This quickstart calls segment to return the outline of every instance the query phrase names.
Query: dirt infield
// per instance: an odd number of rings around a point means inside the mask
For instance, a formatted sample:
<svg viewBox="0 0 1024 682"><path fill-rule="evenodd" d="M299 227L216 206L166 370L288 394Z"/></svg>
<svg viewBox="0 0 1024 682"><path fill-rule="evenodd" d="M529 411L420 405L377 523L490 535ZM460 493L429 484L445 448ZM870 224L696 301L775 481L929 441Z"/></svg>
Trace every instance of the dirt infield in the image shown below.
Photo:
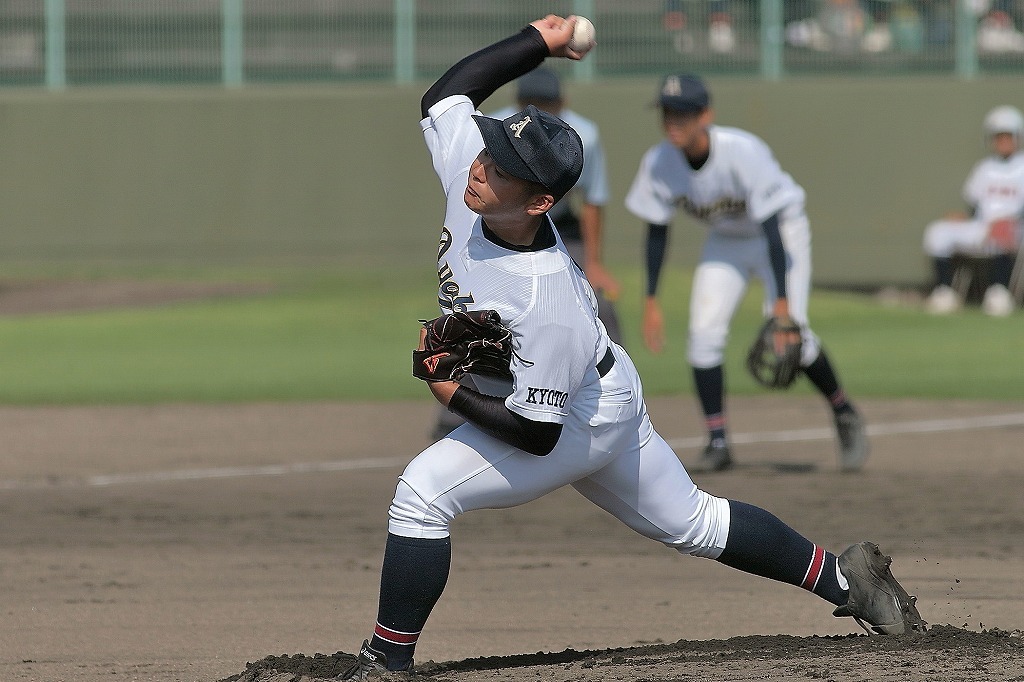
<svg viewBox="0 0 1024 682"><path fill-rule="evenodd" d="M763 505L830 550L869 538L894 557L894 570L934 628L922 638L868 638L851 619L834 619L829 605L800 590L733 571L711 561L680 556L633 533L567 489L514 510L478 512L459 519L453 528L454 558L450 584L421 639L417 657L421 677L455 682L531 678L562 681L820 679L851 680L1024 680L1022 589L1024 585L1024 470L1021 459L1024 405L891 400L862 402L875 449L864 473L839 475L824 406L816 398L764 396L730 401L739 469L697 479L710 492ZM388 504L403 463L424 446L435 408L427 401L382 405L301 404L226 406L0 408L0 576L3 580L0 679L39 681L298 681L326 675L355 651L372 626ZM653 418L685 460L694 456L701 429L693 400L689 396L651 400Z"/></svg>

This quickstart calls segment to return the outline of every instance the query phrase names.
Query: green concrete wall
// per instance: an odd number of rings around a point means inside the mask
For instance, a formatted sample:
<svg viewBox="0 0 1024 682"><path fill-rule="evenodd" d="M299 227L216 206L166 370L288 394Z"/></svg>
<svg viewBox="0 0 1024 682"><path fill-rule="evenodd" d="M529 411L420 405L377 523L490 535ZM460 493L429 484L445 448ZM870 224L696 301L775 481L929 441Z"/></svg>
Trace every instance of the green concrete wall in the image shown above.
<svg viewBox="0 0 1024 682"><path fill-rule="evenodd" d="M157 90L95 89L54 92L0 90L0 208L0 266L84 262L131 265L157 263L335 262L345 264L419 263L433 251L442 214L441 199L417 125L420 86L350 85L334 87ZM891 79L793 80L780 83L723 79L710 81L719 122L749 129L770 143L784 167L806 188L814 238L815 282L826 284L924 283L930 275L919 242L926 222L960 205L959 190L964 177L985 149L979 123L987 109L1004 102L1024 106L1019 79L988 78L976 81L895 77ZM642 152L659 138L657 111L649 106L655 82L631 79L567 85L571 105L601 125L610 165L613 200L608 209L608 260L613 264L638 264L642 247L642 226L623 209L622 200ZM693 263L703 230L681 218L673 234L672 263ZM496 109L512 99L507 87L489 101Z"/></svg>

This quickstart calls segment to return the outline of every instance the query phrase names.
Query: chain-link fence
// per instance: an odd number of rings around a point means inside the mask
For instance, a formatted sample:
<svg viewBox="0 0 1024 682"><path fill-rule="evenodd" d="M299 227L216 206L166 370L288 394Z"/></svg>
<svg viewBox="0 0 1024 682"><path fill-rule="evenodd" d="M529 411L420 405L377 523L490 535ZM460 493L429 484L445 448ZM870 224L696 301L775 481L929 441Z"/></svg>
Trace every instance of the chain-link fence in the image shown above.
<svg viewBox="0 0 1024 682"><path fill-rule="evenodd" d="M380 80L408 81L433 77L471 50L505 36L531 20L551 12L588 15L597 24L599 48L574 70L578 79L687 69L707 73L734 73L774 79L798 74L901 73L945 73L967 78L989 72L1024 72L1024 0L564 0L519 0L512 2L485 0L0 0L0 83L56 87L108 83L221 83L236 85L253 82Z"/></svg>

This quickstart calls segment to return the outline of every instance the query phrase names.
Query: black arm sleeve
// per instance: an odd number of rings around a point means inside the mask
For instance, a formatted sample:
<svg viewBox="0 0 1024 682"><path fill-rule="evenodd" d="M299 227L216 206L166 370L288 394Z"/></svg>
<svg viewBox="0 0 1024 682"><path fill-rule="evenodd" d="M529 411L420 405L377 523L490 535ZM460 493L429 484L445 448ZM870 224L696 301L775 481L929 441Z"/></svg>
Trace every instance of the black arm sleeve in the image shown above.
<svg viewBox="0 0 1024 682"><path fill-rule="evenodd" d="M769 258L776 286L777 298L787 298L786 281L786 254L779 228L778 214L774 214L761 223L767 239Z"/></svg>
<svg viewBox="0 0 1024 682"><path fill-rule="evenodd" d="M460 386L453 394L448 407L452 411L473 423L490 435L533 455L544 456L550 453L556 445L562 430L562 424L532 421L508 410L502 398L487 396L465 386Z"/></svg>
<svg viewBox="0 0 1024 682"><path fill-rule="evenodd" d="M446 97L459 94L468 96L476 108L500 87L537 67L549 56L549 50L540 33L535 27L528 25L518 33L470 55L455 64L428 89L421 100L421 115L426 118L429 108Z"/></svg>
<svg viewBox="0 0 1024 682"><path fill-rule="evenodd" d="M663 264L667 246L668 232L668 225L648 224L648 230L646 244L647 288L647 296L653 297L656 293L661 269Z"/></svg>

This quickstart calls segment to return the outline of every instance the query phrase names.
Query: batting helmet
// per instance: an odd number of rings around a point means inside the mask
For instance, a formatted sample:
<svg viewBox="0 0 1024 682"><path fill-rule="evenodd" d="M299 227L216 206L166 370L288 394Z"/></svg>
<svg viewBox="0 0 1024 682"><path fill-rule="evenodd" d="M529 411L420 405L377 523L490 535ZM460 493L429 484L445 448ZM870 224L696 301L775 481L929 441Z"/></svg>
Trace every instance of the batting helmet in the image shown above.
<svg viewBox="0 0 1024 682"><path fill-rule="evenodd" d="M1024 116L1016 107L1005 105L992 109L986 116L984 120L984 128L986 135L991 136L1000 133L1011 133L1014 137L1019 139L1024 133Z"/></svg>

